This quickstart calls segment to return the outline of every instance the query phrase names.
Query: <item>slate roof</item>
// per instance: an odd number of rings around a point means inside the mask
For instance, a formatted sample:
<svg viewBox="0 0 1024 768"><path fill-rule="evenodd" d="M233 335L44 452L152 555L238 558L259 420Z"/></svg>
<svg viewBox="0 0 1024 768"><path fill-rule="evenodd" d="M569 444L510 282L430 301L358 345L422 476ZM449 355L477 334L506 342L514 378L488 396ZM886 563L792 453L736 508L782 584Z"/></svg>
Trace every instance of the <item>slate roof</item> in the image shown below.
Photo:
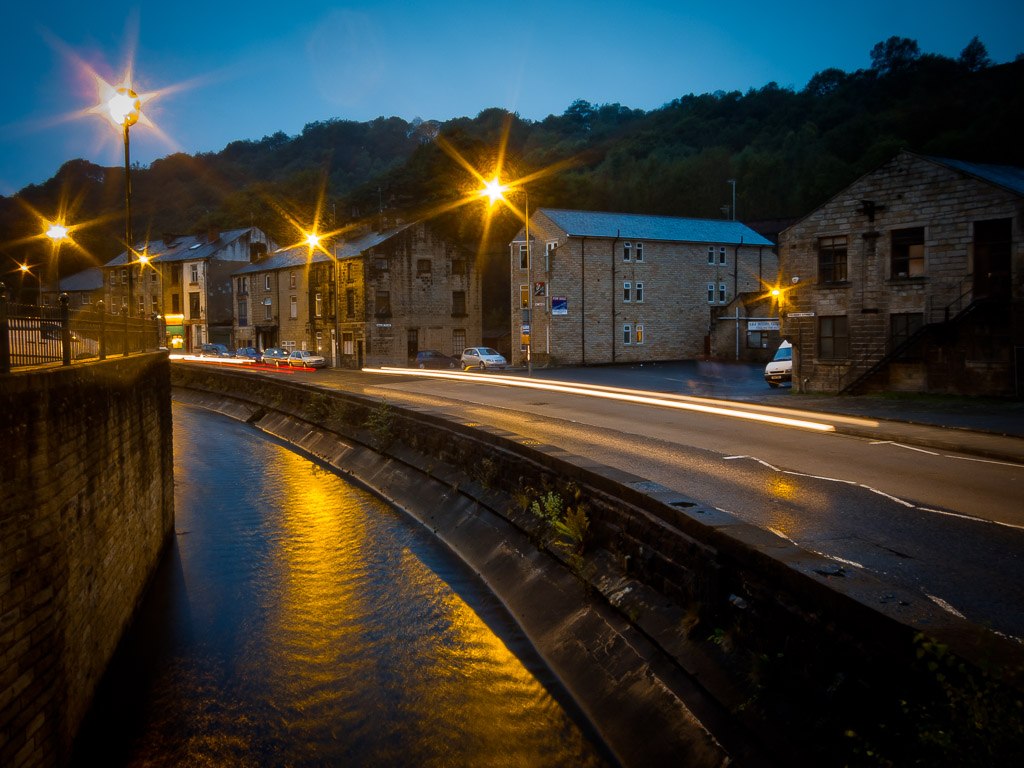
<svg viewBox="0 0 1024 768"><path fill-rule="evenodd" d="M146 252L154 262L168 263L191 260L199 260L211 257L244 235L250 232L252 228L246 228L219 233L219 237L211 243L206 235L189 235L176 238L169 243L162 240L137 242L134 247L136 252ZM107 267L121 266L127 264L127 252L123 252L105 265Z"/></svg>
<svg viewBox="0 0 1024 768"><path fill-rule="evenodd" d="M925 158L937 163L971 175L988 182L1005 188L1019 195L1024 195L1024 168L1013 166L967 162L953 159L922 155Z"/></svg>
<svg viewBox="0 0 1024 768"><path fill-rule="evenodd" d="M334 257L316 249L310 257L309 246L303 245L279 249L260 260L244 266L231 274L238 275L304 266L308 263L321 263L355 257L396 235L412 224L407 224L382 232L372 232L354 239L337 244Z"/></svg>
<svg viewBox="0 0 1024 768"><path fill-rule="evenodd" d="M700 219L542 208L538 210L570 236L719 244L773 246L772 242L738 221ZM516 239L523 239L525 232L521 230Z"/></svg>
<svg viewBox="0 0 1024 768"><path fill-rule="evenodd" d="M60 290L64 292L93 291L103 288L104 280L101 268L93 267L69 276L61 276L60 281ZM57 286L56 281L44 285L44 292L57 292Z"/></svg>

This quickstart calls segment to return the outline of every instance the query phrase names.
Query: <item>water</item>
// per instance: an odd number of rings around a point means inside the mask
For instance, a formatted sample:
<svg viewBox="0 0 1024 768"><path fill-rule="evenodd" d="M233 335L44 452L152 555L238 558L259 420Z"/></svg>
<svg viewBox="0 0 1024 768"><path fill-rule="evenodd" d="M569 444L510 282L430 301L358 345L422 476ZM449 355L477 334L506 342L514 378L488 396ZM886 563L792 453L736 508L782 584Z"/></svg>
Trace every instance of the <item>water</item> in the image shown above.
<svg viewBox="0 0 1024 768"><path fill-rule="evenodd" d="M124 642L84 727L76 764L171 766L471 766L600 766L612 761L565 693L543 665L511 619L480 581L421 527L367 493L244 424L177 402L174 407L177 538L135 627Z"/></svg>

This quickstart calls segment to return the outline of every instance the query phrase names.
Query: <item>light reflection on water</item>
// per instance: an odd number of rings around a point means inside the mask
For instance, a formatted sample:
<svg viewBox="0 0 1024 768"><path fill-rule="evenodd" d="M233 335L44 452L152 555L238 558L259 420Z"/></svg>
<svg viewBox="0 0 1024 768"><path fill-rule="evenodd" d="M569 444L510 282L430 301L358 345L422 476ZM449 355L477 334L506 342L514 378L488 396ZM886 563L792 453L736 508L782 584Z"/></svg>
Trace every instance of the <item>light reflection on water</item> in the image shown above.
<svg viewBox="0 0 1024 768"><path fill-rule="evenodd" d="M503 609L477 579L423 530L367 493L242 424L177 402L174 406L177 546L118 662L92 717L76 763L102 755L104 764L154 765L597 766L611 761ZM115 750L109 738L111 731L122 735Z"/></svg>

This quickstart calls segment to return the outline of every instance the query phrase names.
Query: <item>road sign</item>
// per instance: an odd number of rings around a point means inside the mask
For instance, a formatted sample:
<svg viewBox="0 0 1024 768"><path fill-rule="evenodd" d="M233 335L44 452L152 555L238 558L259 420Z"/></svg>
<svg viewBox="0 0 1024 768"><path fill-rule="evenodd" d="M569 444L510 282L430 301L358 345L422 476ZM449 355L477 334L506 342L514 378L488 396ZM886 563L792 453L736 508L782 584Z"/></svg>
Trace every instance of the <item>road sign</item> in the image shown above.
<svg viewBox="0 0 1024 768"><path fill-rule="evenodd" d="M802 312L796 313L790 312L792 313L788 313L787 318L799 318L814 317L816 313L812 312Z"/></svg>

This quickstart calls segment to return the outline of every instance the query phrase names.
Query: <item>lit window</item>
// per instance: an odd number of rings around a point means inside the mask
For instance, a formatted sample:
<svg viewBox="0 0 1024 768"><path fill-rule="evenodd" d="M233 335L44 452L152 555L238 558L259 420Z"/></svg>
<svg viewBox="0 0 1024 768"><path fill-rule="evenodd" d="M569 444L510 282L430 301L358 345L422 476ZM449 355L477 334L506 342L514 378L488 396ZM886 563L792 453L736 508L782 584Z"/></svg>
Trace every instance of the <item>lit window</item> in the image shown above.
<svg viewBox="0 0 1024 768"><path fill-rule="evenodd" d="M290 319L297 319L298 314L297 311L297 296L290 296Z"/></svg>
<svg viewBox="0 0 1024 768"><path fill-rule="evenodd" d="M643 343L643 336L644 328L643 324L637 324L635 330L635 343L639 345Z"/></svg>

